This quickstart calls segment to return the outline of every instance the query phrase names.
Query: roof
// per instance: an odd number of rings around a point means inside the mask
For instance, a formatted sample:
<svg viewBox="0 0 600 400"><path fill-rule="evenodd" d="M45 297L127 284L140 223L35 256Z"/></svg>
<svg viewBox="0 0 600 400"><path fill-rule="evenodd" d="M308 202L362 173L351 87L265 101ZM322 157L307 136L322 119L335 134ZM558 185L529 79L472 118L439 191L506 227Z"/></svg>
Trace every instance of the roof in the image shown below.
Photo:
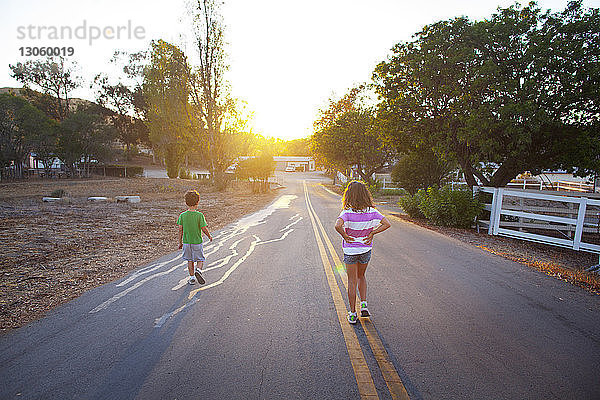
<svg viewBox="0 0 600 400"><path fill-rule="evenodd" d="M275 156L272 158L276 161L280 162L291 161L308 162L313 161L313 158L308 156Z"/></svg>

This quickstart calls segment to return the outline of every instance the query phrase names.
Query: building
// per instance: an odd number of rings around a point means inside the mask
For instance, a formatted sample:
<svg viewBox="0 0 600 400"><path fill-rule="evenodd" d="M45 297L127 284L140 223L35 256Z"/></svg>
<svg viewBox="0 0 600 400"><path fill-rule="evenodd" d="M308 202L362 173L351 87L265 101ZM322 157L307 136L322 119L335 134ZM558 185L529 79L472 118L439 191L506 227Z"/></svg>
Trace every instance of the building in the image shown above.
<svg viewBox="0 0 600 400"><path fill-rule="evenodd" d="M275 169L279 171L285 171L289 167L293 167L297 171L301 171L306 172L315 171L316 168L314 159L312 157L304 156L274 156L273 158L276 163Z"/></svg>

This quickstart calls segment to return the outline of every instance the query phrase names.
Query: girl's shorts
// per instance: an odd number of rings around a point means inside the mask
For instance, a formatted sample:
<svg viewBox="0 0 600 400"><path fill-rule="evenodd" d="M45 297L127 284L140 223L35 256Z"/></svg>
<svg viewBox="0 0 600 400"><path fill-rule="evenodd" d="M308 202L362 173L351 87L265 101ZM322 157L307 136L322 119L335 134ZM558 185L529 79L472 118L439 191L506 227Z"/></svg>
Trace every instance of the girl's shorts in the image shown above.
<svg viewBox="0 0 600 400"><path fill-rule="evenodd" d="M191 261L195 262L202 261L206 261L203 252L203 247L202 243L198 244L189 244L183 243L183 251L182 258L187 261Z"/></svg>
<svg viewBox="0 0 600 400"><path fill-rule="evenodd" d="M357 254L348 255L350 254L344 254L344 263L349 264L355 264L357 263L366 264L370 261L371 257L371 250L370 250L365 253Z"/></svg>

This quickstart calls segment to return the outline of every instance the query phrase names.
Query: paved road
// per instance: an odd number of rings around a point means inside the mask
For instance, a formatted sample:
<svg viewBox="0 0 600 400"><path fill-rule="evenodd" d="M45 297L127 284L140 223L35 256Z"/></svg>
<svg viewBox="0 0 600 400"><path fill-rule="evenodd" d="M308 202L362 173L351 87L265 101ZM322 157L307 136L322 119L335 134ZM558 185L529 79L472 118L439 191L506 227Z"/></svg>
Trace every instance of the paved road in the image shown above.
<svg viewBox="0 0 600 400"><path fill-rule="evenodd" d="M343 321L346 310L344 273L340 274L340 245L332 225L340 209L340 199L317 185L323 176L315 173L285 174L286 186L272 205L215 233L215 241L208 246L207 285L186 286L186 270L177 253L169 254L116 282L91 291L50 313L48 317L0 338L0 399L349 399L356 398L467 399L600 399L600 298L582 290L476 248L391 217L392 228L376 238L373 258L368 270L369 304L373 317L352 328Z"/></svg>

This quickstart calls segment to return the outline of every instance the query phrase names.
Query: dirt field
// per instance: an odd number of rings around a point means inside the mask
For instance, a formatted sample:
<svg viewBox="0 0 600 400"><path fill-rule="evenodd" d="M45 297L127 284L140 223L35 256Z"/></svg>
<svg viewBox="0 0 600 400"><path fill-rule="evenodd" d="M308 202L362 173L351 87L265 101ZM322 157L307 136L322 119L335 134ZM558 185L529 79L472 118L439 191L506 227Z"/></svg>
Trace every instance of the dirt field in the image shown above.
<svg viewBox="0 0 600 400"><path fill-rule="evenodd" d="M0 333L21 326L44 315L49 309L77 297L87 290L122 277L135 268L177 249L177 233L175 223L178 214L186 209L182 195L189 189L199 190L201 197L199 208L205 215L212 232L266 205L275 197L275 193L259 195L252 194L242 186L220 193L213 190L212 186L195 181L160 179L113 179L35 181L0 184L0 329ZM113 198L119 195L139 195L142 202L137 204L109 202L97 203L86 200L90 196L102 196ZM58 189L62 189L67 193L68 201L57 203L44 203L41 198Z"/></svg>

